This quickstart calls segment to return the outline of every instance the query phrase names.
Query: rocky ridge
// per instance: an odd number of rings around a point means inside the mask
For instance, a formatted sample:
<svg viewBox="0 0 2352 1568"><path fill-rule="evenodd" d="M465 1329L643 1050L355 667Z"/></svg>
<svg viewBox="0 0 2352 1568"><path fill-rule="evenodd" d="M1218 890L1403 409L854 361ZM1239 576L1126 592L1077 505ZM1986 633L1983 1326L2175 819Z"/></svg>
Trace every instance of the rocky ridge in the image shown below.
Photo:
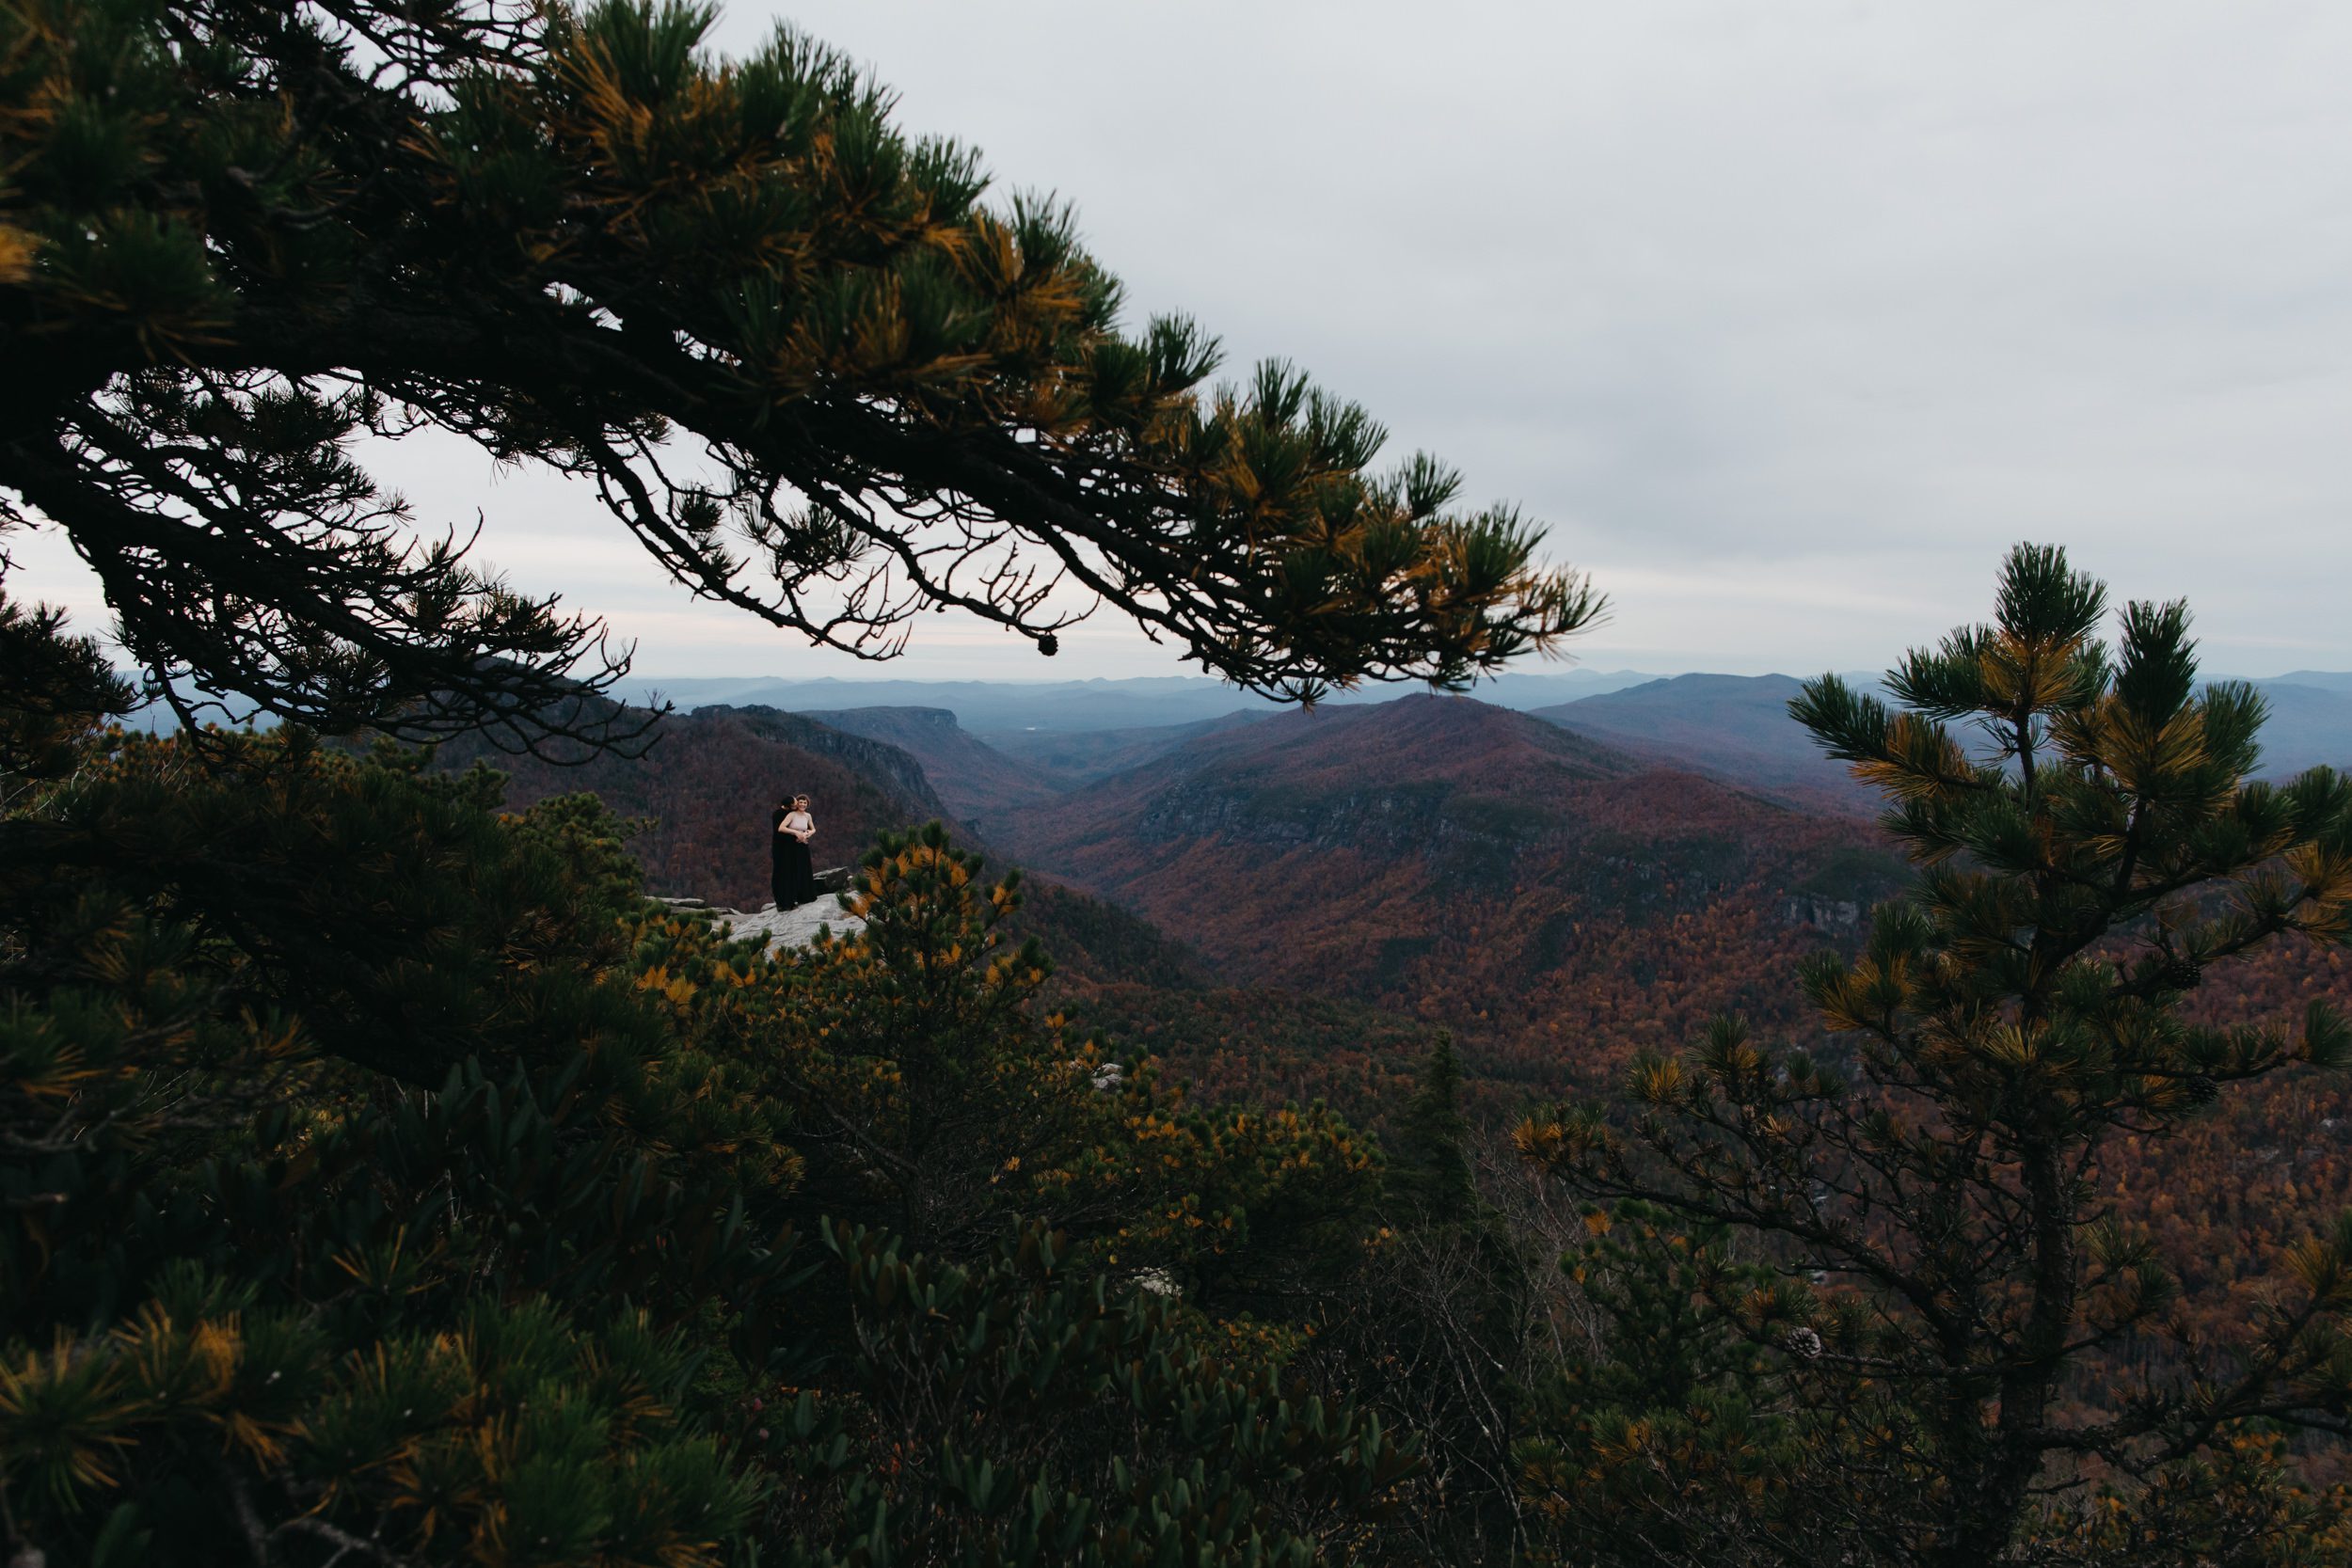
<svg viewBox="0 0 2352 1568"><path fill-rule="evenodd" d="M802 716L843 736L858 736L914 758L946 809L983 843L1003 845L1029 814L1049 809L1062 791L1046 775L1007 757L964 731L951 710L928 707L875 707L808 713Z"/></svg>
<svg viewBox="0 0 2352 1568"><path fill-rule="evenodd" d="M920 816L946 818L953 815L935 791L924 765L904 748L866 735L837 729L810 716L760 706L714 705L696 710L698 718L736 720L747 725L753 732L813 754L832 759L904 802ZM952 713L946 720L952 726Z"/></svg>

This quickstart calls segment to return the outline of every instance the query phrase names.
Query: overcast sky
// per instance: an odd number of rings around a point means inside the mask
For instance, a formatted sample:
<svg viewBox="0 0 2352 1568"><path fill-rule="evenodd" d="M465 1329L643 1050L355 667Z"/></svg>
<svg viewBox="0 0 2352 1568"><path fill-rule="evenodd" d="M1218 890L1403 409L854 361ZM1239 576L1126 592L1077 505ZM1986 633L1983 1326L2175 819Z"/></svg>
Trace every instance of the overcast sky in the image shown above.
<svg viewBox="0 0 2352 1568"><path fill-rule="evenodd" d="M1642 5L925 3L831 0L777 8L733 0L722 42L745 49L784 15L853 54L901 92L900 123L976 143L1000 185L1064 195L1138 311L1187 310L1224 338L1232 369L1287 356L1388 423L1394 457L1425 447L1466 470L1470 499L1513 499L1549 524L1553 554L1592 571L1616 609L1579 653L1594 668L1800 672L1869 666L1985 610L1998 553L2019 537L2063 543L2124 594L2191 597L2212 670L2249 674L2352 666L2352 6L2234 4ZM428 515L486 513L485 554L527 588L560 588L638 640L648 674L861 674L857 665L648 582L649 563L603 515L559 489L443 448L399 452L385 467ZM1173 660L1104 621L1051 664L997 632L933 617L898 674L1034 678L1173 672ZM88 604L55 542L21 549L37 587Z"/></svg>

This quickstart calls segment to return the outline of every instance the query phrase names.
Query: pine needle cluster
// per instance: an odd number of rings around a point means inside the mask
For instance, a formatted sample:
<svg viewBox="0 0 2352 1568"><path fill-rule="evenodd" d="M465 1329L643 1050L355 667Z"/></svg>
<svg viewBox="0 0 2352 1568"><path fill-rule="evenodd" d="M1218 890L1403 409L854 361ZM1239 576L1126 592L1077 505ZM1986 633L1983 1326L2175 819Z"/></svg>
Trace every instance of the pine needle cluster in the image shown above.
<svg viewBox="0 0 2352 1568"><path fill-rule="evenodd" d="M1177 316L1123 328L1121 286L1083 246L1067 206L1024 196L995 202L970 150L897 129L889 93L834 52L789 29L739 60L707 50L708 8L609 0L587 7L223 0L22 0L0 8L0 347L16 372L0 390L0 525L61 528L103 580L130 648L185 721L211 697L335 729L368 722L421 736L490 725L516 745L596 728L573 682L609 689L627 666L595 624L469 564L472 527L421 519L363 467L358 443L435 428L507 463L572 475L667 573L703 596L864 657L898 653L921 611L958 607L1052 654L1071 624L1107 604L1217 675L1295 699L1373 678L1460 684L1592 623L1601 604L1581 576L1537 563L1541 532L1508 508L1458 508L1459 476L1426 456L1375 473L1384 434L1368 414L1279 364L1219 388L1216 340Z"/></svg>

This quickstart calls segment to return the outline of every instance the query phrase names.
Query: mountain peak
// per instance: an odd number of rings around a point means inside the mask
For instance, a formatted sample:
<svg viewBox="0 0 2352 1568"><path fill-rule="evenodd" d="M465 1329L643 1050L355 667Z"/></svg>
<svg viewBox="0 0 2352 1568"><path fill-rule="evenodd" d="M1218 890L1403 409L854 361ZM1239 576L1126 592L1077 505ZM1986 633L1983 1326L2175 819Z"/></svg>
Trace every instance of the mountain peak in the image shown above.
<svg viewBox="0 0 2352 1568"><path fill-rule="evenodd" d="M1067 798L1049 814L1027 824L1022 845L1049 865L1058 860L1089 873L1085 846L1116 840L1164 845L1210 839L1274 850L1355 848L1395 856L1442 855L1451 864L1468 857L1486 865L1521 846L1574 830L1599 792L1621 792L1653 770L1631 757L1543 721L1468 697L1418 695L1384 704L1296 709L1261 722L1199 736L1178 749Z"/></svg>
<svg viewBox="0 0 2352 1568"><path fill-rule="evenodd" d="M1468 697L1418 695L1380 705L1327 705L1193 738L1169 752L1068 796L1026 821L1021 848L1026 862L1126 903L1199 946L1222 971L1260 982L1347 987L1369 998L1470 962L1549 975L1574 952L1639 929L1642 939L1722 951L1726 932L1790 922L1798 892L1837 911L1862 895L1847 885L1800 888L1795 867L1825 846L1851 847L1853 827L1790 810L1747 790L1643 759L1544 721ZM1708 961L1693 950L1691 974Z"/></svg>
<svg viewBox="0 0 2352 1568"><path fill-rule="evenodd" d="M1382 704L1330 705L1291 711L1265 722L1204 737L1168 759L1238 768L1252 772L1274 768L1295 786L1360 786L1385 780L1414 784L1447 783L1480 790L1518 783L1529 770L1560 779L1592 781L1629 776L1645 766L1616 750L1539 720L1467 696L1419 693Z"/></svg>

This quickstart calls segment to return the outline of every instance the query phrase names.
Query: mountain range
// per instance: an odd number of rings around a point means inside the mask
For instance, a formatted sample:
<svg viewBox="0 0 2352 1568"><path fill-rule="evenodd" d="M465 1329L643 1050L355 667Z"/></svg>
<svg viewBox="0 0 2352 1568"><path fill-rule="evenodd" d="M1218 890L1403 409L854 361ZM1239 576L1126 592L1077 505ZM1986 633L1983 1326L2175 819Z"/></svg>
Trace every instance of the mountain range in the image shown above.
<svg viewBox="0 0 2352 1568"><path fill-rule="evenodd" d="M1875 810L1875 796L1851 779L1845 765L1827 757L1789 716L1787 704L1801 692L1802 682L1779 673L1750 677L1689 673L1534 710L1534 717L1665 766L1684 767L1814 806L1838 811Z"/></svg>
<svg viewBox="0 0 2352 1568"><path fill-rule="evenodd" d="M652 825L634 841L651 889L754 908L766 897L768 808L787 786L814 796L820 863L850 860L879 829L945 816L963 840L1028 873L1017 927L1041 938L1057 962L1047 1004L1120 1059L1155 1054L1196 1101L1322 1101L1375 1126L1406 1105L1439 1027L1455 1037L1470 1114L1490 1126L1552 1096L1594 1090L1638 1053L1680 1049L1718 1012L1740 1012L1764 1037L1820 1038L1795 977L1807 953L1861 942L1872 906L1906 880L1859 795L1787 719L1788 676L1663 678L1522 711L1468 697L1418 696L1304 710L1233 708L1183 721L973 733L950 706L872 703L847 682L813 712L720 703L666 717L644 755L502 759L514 805L584 788ZM2195 1291L2231 1291L2247 1259L2303 1235L2309 1216L2352 1202L2352 1093L2338 1076L2301 1069L2225 1100L2176 1136L2136 1146L2103 1196L2122 1221L2147 1227L2169 1267ZM2293 1019L2315 1000L2352 1005L2352 950L2288 942L2207 974L2188 1008L2214 1026ZM2344 757L2352 681L2266 681L2271 770ZM437 764L474 760L453 742Z"/></svg>
<svg viewBox="0 0 2352 1568"><path fill-rule="evenodd" d="M1724 1007L1778 1020L1794 1016L1785 963L1824 933L1852 935L1868 903L1899 885L1903 873L1890 854L1856 840L1850 823L1596 741L1553 723L1466 698L1420 696L1384 705L1300 712L1197 736L1158 758L1072 792L1007 839L1021 862L1127 906L1201 953L1216 973L1233 981L1353 999L1457 1029L1487 1072L1541 1079L1568 1062L1589 1066L1641 1045L1661 1045Z"/></svg>
<svg viewBox="0 0 2352 1568"><path fill-rule="evenodd" d="M1535 716L1662 763L1689 767L1820 809L1876 811L1876 797L1852 782L1843 765L1823 756L1810 736L1788 717L1788 705L1804 684L1787 675L1688 674L1651 681L1535 710ZM2307 672L2252 683L2270 709L2263 731L2263 774L2289 777L2319 765L2352 766L2352 676ZM1877 682L1867 679L1856 683L1877 691Z"/></svg>
<svg viewBox="0 0 2352 1568"><path fill-rule="evenodd" d="M961 727L979 735L1158 728L1220 719L1236 711L1274 714L1284 706L1216 679L1193 676L1044 682L920 681L890 678L791 680L759 677L692 677L638 681L626 695L638 706L666 702L685 710L714 705L768 706L800 713L871 707L935 707L956 712ZM1473 693L1484 701L1521 710L1554 705L1653 680L1647 673L1571 668L1549 673L1510 673L1480 680ZM1376 685L1332 694L1327 701L1336 705L1384 702L1401 694L1398 687Z"/></svg>
<svg viewBox="0 0 2352 1568"><path fill-rule="evenodd" d="M814 715L840 728L903 745L930 762L933 786L972 822L1028 808L1057 793L1087 786L1174 752L1203 736L1276 718L1290 710L1204 677L1164 677L1057 683L727 680L671 682L667 698L685 710L715 705L763 706ZM1847 814L1874 811L1876 803L1788 718L1787 705L1803 685L1795 676L1697 673L1658 677L1632 671L1512 674L1482 683L1471 695L1486 705L1524 712L1660 766L1692 769L1812 809ZM2251 682L2269 705L2263 771L2271 776L2291 776L2317 764L2352 765L2352 673L2299 672ZM1391 688L1332 695L1327 710L1409 701ZM924 723L983 746L949 756L918 732ZM953 716L918 721L903 717L910 708ZM1850 673L1850 682L1876 690L1876 676Z"/></svg>
<svg viewBox="0 0 2352 1568"><path fill-rule="evenodd" d="M515 804L585 787L648 826L635 843L652 889L754 909L766 898L768 809L787 789L814 797L820 863L850 862L882 828L940 816L966 841L1031 873L1030 924L1064 959L1067 1003L1080 1017L1154 1037L1180 1018L1182 1040L1228 1082L1326 1086L1349 1040L1378 1039L1408 1054L1427 1026L1452 1027L1483 1082L1554 1085L1645 1048L1675 1046L1715 1011L1740 1010L1769 1028L1801 1022L1793 964L1811 946L1857 940L1870 906L1905 877L1869 822L1874 803L1787 716L1793 677L1694 674L1638 682L1520 710L1473 698L1424 694L1298 709L1234 706L1165 724L1110 721L1190 714L1235 696L1214 682L1086 682L1050 689L911 687L911 694L973 699L993 722L1046 721L979 732L941 704L860 703L873 683L813 683L833 707L714 702L664 718L645 756L579 758L575 767L505 758ZM2266 759L2278 772L2352 755L2352 676L2261 682L2273 711ZM1393 1053L1353 1057L1364 1085L1386 1080Z"/></svg>

